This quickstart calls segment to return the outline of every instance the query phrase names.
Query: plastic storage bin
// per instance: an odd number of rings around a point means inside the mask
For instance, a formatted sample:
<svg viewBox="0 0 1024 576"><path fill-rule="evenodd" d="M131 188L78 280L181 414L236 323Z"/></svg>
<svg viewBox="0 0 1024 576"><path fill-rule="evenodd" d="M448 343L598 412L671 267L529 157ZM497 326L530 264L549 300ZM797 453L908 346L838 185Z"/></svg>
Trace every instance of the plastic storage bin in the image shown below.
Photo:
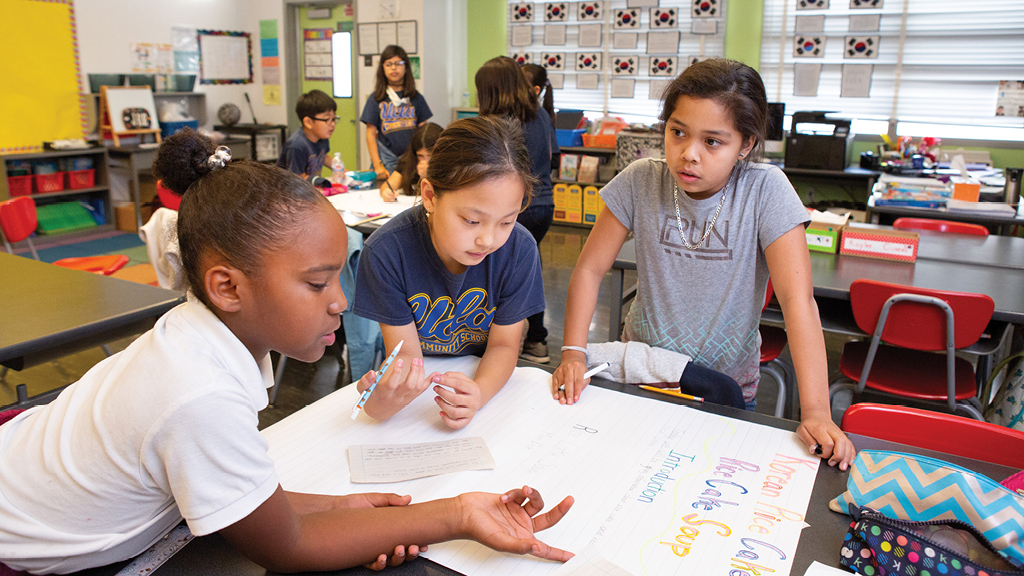
<svg viewBox="0 0 1024 576"><path fill-rule="evenodd" d="M73 190L89 188L93 187L95 184L95 169L86 169L86 170L67 171L67 188Z"/></svg>
<svg viewBox="0 0 1024 576"><path fill-rule="evenodd" d="M38 226L37 232L41 234L55 234L90 228L97 226L96 222L91 215L90 211L77 202L61 202L37 207Z"/></svg>
<svg viewBox="0 0 1024 576"><path fill-rule="evenodd" d="M35 191L40 194L49 193L64 191L64 172L56 172L51 174L34 174L35 184Z"/></svg>
<svg viewBox="0 0 1024 576"><path fill-rule="evenodd" d="M583 142L582 137L586 131L585 129L566 130L562 129L556 129L557 144L561 147L583 146Z"/></svg>
<svg viewBox="0 0 1024 576"><path fill-rule="evenodd" d="M161 137L166 138L186 127L189 127L195 130L198 129L198 120L186 120L188 121L183 121L161 122Z"/></svg>
<svg viewBox="0 0 1024 576"><path fill-rule="evenodd" d="M8 189L10 197L31 195L33 175L23 175L21 176L8 176Z"/></svg>

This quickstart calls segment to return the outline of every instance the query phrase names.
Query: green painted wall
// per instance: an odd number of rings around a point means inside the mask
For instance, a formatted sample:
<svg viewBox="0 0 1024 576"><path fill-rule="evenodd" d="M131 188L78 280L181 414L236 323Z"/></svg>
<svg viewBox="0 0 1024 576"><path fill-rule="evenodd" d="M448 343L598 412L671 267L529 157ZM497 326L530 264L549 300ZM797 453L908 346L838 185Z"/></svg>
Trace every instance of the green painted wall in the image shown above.
<svg viewBox="0 0 1024 576"><path fill-rule="evenodd" d="M471 106L476 104L475 74L482 64L494 57L506 54L507 24L508 4L507 0L467 0L467 83L471 97Z"/></svg>
<svg viewBox="0 0 1024 576"><path fill-rule="evenodd" d="M762 29L763 9L763 0L729 0L725 25L725 34L724 57L742 62L759 71Z"/></svg>

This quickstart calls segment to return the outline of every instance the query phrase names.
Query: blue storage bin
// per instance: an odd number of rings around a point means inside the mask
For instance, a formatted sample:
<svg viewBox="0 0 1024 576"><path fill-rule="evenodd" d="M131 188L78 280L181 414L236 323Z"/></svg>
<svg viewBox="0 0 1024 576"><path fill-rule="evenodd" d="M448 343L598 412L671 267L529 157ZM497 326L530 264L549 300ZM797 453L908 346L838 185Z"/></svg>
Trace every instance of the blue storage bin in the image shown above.
<svg viewBox="0 0 1024 576"><path fill-rule="evenodd" d="M560 148L564 146L573 147L578 147L583 145L582 140L582 135L587 131L584 129L576 129L572 130L556 129L557 142Z"/></svg>
<svg viewBox="0 0 1024 576"><path fill-rule="evenodd" d="M161 135L163 139L177 132L186 127L189 127L193 129L198 129L198 120L190 120L184 121L161 122Z"/></svg>

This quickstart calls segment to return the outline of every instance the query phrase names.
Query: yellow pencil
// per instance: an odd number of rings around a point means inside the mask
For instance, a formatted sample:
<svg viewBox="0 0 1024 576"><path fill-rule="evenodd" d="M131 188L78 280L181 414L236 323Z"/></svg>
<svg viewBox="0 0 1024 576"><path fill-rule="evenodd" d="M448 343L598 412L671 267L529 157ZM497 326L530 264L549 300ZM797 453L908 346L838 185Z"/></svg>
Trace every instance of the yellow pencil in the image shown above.
<svg viewBox="0 0 1024 576"><path fill-rule="evenodd" d="M638 387L651 391L673 396L695 401L704 402L703 398L690 395L675 390L659 388L646 385L641 385Z"/></svg>

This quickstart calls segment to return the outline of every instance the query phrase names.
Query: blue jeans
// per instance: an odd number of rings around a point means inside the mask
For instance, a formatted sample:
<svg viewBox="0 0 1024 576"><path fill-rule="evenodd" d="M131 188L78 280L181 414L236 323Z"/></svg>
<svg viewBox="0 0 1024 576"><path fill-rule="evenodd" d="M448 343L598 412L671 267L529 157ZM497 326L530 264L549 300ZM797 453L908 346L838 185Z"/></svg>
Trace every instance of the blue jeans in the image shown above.
<svg viewBox="0 0 1024 576"><path fill-rule="evenodd" d="M538 245L546 234L553 220L554 206L532 206L532 205L518 215L517 220L522 225L531 233ZM526 338L526 342L545 342L548 332L544 325L544 312L542 311L529 317Z"/></svg>
<svg viewBox="0 0 1024 576"><path fill-rule="evenodd" d="M377 142L378 155L381 162L388 171L389 173L394 171L397 168L398 156L394 153L378 139Z"/></svg>

